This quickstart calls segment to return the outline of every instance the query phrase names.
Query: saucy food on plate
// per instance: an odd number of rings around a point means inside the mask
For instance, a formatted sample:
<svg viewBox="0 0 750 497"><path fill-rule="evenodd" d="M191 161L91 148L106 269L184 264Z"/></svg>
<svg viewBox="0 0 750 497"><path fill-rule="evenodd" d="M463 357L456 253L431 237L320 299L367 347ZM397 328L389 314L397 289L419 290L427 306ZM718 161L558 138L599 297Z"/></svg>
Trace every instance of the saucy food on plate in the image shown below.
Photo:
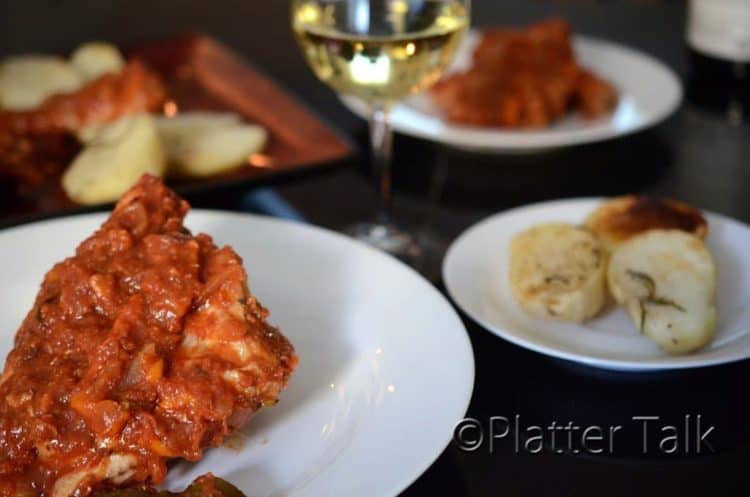
<svg viewBox="0 0 750 497"><path fill-rule="evenodd" d="M597 315L604 307L608 294L625 309L638 330L667 352L676 354L693 352L707 345L713 338L716 326L716 288L717 272L714 260L704 242L708 231L706 219L700 211L675 200L632 196L626 196L606 201L589 216L584 227L558 223L532 227L516 235L511 242L510 261L510 281L514 296L522 308L534 315L581 323Z"/></svg>
<svg viewBox="0 0 750 497"><path fill-rule="evenodd" d="M246 497L238 488L227 481L216 477L213 474L209 473L198 478L192 483L182 492L157 491L153 487L145 486L142 488L129 488L106 490L94 493L94 497Z"/></svg>
<svg viewBox="0 0 750 497"><path fill-rule="evenodd" d="M430 92L433 100L449 121L476 126L517 128L540 127L549 125L571 111L575 111L588 120L600 117L612 111L618 102L618 92L612 84L580 65L576 59L572 43L571 28L563 19L552 19L519 29L502 27L485 30L474 52L471 68L451 74L435 85Z"/></svg>
<svg viewBox="0 0 750 497"><path fill-rule="evenodd" d="M297 363L293 347L278 329L267 323L268 312L249 291L241 258L229 247L218 247L207 234L192 234L182 223L190 206L154 177L145 175L117 204L110 218L77 248L73 256L55 265L46 275L33 306L19 329L0 380L0 496L84 497L98 490L161 482L167 473L167 461L177 457L196 462L207 448L216 446L261 407L275 404Z"/></svg>

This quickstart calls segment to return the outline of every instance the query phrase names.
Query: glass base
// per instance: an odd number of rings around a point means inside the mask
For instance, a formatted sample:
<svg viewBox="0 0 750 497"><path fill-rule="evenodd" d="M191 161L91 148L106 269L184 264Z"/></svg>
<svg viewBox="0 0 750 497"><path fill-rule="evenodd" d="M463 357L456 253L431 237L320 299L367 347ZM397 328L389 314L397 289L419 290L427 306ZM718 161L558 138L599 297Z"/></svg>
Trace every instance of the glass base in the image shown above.
<svg viewBox="0 0 750 497"><path fill-rule="evenodd" d="M395 257L415 269L432 282L437 282L440 278L442 258L448 245L430 232L423 230L416 232L411 232L391 223L363 222L344 228L342 232L373 247L381 250Z"/></svg>

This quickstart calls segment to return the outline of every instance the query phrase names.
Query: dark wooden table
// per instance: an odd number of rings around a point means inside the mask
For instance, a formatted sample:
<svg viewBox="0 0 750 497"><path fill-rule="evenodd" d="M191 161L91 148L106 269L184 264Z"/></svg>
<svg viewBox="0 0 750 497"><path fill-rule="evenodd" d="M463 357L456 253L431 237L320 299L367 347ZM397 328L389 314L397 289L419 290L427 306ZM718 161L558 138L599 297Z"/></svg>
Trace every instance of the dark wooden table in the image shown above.
<svg viewBox="0 0 750 497"><path fill-rule="evenodd" d="M660 494L690 496L722 494L748 480L747 460L750 455L750 408L747 401L750 361L699 370L659 374L618 374L591 369L544 357L509 344L465 319L476 355L476 386L468 415L488 423L490 416L520 416L523 424L623 425L612 452L599 455L559 454L547 446L541 454L516 453L511 442L500 440L491 454L487 446L468 453L451 444L433 466L403 494L409 497L441 495L490 496L624 496ZM556 198L641 192L664 194L748 222L750 218L750 126L730 127L722 117L709 114L688 104L662 125L632 137L535 156L514 157L470 155L406 137L396 138L396 216L410 223L426 223L447 242L473 223L497 211L528 203ZM365 125L342 107L332 93L315 80L302 61L288 28L286 0L164 1L142 2L59 0L0 3L0 52L57 51L87 39L102 38L124 43L193 30L205 31L230 44L288 87L329 120L351 134L365 151ZM474 19L477 25L528 22L550 14L565 14L577 31L622 42L659 57L684 77L687 68L683 42L684 10L683 2L474 0ZM367 161L365 157L348 167L273 188L311 223L335 228L371 215L377 200L367 180ZM652 435L648 454L641 451L641 427L632 416L659 416L661 424L682 425L685 415L701 415L703 424L716 427L709 437L713 451L660 455ZM246 196L207 196L192 199L197 205L242 210L249 206Z"/></svg>

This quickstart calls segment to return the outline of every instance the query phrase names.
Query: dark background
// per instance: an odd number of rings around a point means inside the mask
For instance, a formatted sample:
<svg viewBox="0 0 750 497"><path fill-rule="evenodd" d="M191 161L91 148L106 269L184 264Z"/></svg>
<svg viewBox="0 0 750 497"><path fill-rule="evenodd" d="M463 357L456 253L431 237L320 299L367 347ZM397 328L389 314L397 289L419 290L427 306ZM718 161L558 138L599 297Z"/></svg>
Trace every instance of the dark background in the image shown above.
<svg viewBox="0 0 750 497"><path fill-rule="evenodd" d="M504 442L493 455L484 450L465 454L452 444L429 470L404 495L411 497L439 495L495 496L548 495L592 496L675 495L690 496L724 494L748 481L747 461L750 443L750 412L746 402L750 363L663 374L622 374L603 372L546 358L501 341L465 319L475 351L477 366L476 386L469 415L486 421L490 415L521 416L525 424L574 421L578 425L626 425L614 454L603 456L559 455L547 450L541 455L518 455ZM397 217L415 223L427 222L435 232L448 241L478 219L508 207L554 198L646 192L673 196L700 207L750 222L750 127L729 125L723 116L686 104L663 124L635 136L533 156L486 156L458 152L407 137L396 138ZM100 39L126 44L198 30L222 40L287 87L366 150L364 123L343 108L333 94L315 79L302 61L288 28L288 4L285 0L205 1L34 1L0 2L0 55L34 52L67 52L81 42ZM475 26L524 23L555 14L564 15L578 32L614 40L656 56L685 77L689 68L683 39L685 14L684 2L474 0L473 15ZM367 181L367 161L364 156L344 167L264 190L278 195L309 222L334 228L369 216L377 200ZM711 438L716 453L664 456L641 454L638 426L628 419L635 415L660 415L664 422L679 423L686 414L702 414L704 423L716 426ZM191 199L195 205L241 210L251 206L247 190L223 195L203 195Z"/></svg>

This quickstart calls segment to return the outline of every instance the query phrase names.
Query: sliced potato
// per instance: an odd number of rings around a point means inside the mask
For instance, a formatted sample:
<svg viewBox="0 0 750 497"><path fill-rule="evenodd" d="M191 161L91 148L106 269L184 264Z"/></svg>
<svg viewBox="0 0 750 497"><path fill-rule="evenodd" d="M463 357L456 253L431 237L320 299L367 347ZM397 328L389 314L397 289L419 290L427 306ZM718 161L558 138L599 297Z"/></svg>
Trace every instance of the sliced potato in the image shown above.
<svg viewBox="0 0 750 497"><path fill-rule="evenodd" d="M84 144L89 143L98 137L101 132L102 128L108 125L107 123L101 124L92 124L81 128L77 130L76 135L79 141Z"/></svg>
<svg viewBox="0 0 750 497"><path fill-rule="evenodd" d="M681 202L672 199L644 196L628 195L611 199L604 202L587 218L585 224L588 229L596 234L610 250L614 250L618 244L647 231L657 229L677 229L692 233L702 239L706 238L708 230L708 224L701 211Z"/></svg>
<svg viewBox="0 0 750 497"><path fill-rule="evenodd" d="M158 118L157 125L173 173L182 176L200 177L213 175L230 170L246 162L249 155L261 151L267 140L267 133L263 127L252 125L242 124L238 115L227 113L190 112L171 118Z"/></svg>
<svg viewBox="0 0 750 497"><path fill-rule="evenodd" d="M511 241L510 254L510 279L512 291L521 306L528 312L535 315L576 322L582 322L596 315L602 308L606 300L605 269L605 251L598 239L591 232L566 224L546 224L529 229L515 236Z"/></svg>
<svg viewBox="0 0 750 497"><path fill-rule="evenodd" d="M667 352L677 354L695 351L710 342L714 335L716 323L715 293L716 289L716 270L714 261L701 239L692 234L677 230L653 230L637 236L622 244L612 255L608 271L608 282L611 293L617 302L623 305L640 331Z"/></svg>
<svg viewBox="0 0 750 497"><path fill-rule="evenodd" d="M170 162L174 164L176 174L187 176L200 177L215 175L235 168L247 162L248 157L252 154L260 151L264 147L267 137L265 129L259 126L249 125L238 125L205 132L196 137L191 142L184 142L182 146L176 149L169 150Z"/></svg>
<svg viewBox="0 0 750 497"><path fill-rule="evenodd" d="M196 138L217 129L241 124L241 118L233 113L223 113L199 111L183 112L174 117L164 117L160 116L156 118L157 128L169 160L173 164L177 161L180 151L185 148L188 143Z"/></svg>
<svg viewBox="0 0 750 497"><path fill-rule="evenodd" d="M145 173L162 176L166 169L166 157L161 144L153 118L146 114L130 115L100 128L97 133L77 156L62 178L62 185L69 197L76 202L87 205L115 201Z"/></svg>
<svg viewBox="0 0 750 497"><path fill-rule="evenodd" d="M190 111L188 112L182 112L173 117L166 117L160 116L156 118L157 127L162 138L166 142L188 139L198 133L222 127L229 126L242 123L241 117L233 113L225 112Z"/></svg>
<svg viewBox="0 0 750 497"><path fill-rule="evenodd" d="M125 60L117 47L111 44L102 42L91 42L79 46L71 55L70 62L73 68L87 81L95 79L106 73L116 73L122 70L125 65Z"/></svg>
<svg viewBox="0 0 750 497"><path fill-rule="evenodd" d="M35 55L26 55L7 58L0 63L0 108L8 110L28 110L36 108L48 97L54 94L72 92L78 89L84 82L82 77L63 59L55 56Z"/></svg>
<svg viewBox="0 0 750 497"><path fill-rule="evenodd" d="M76 136L81 143L86 144L108 142L115 142L120 139L120 137L118 129L125 129L123 128L110 128L113 122L104 122L91 124L78 129L76 133ZM151 116L152 121L156 122L156 118ZM158 126L157 128L157 135L158 133Z"/></svg>

